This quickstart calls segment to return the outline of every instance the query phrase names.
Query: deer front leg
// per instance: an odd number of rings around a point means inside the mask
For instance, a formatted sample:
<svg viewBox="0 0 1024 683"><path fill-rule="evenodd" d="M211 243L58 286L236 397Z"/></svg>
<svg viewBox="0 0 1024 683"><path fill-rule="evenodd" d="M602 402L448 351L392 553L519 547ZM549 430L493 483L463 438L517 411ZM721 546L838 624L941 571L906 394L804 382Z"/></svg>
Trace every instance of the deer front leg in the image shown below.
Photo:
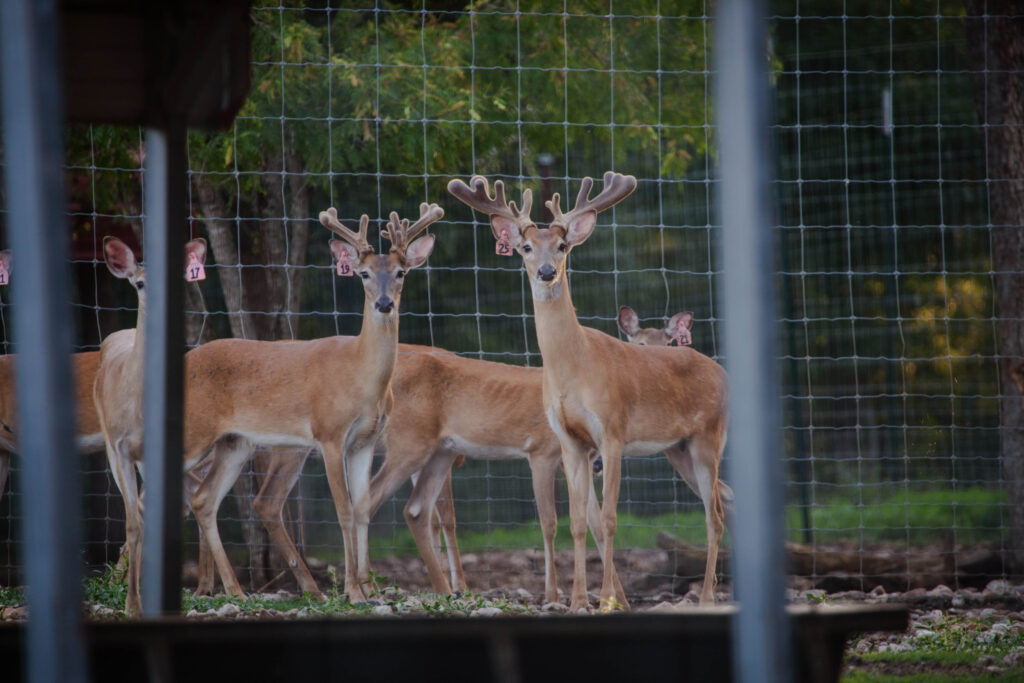
<svg viewBox="0 0 1024 683"><path fill-rule="evenodd" d="M590 604L587 592L586 557L587 509L592 488L590 463L585 449L579 447L569 439L561 440L562 448L562 462L566 474L570 508L570 525L574 549L574 568L573 585L570 606L570 611L586 610Z"/></svg>
<svg viewBox="0 0 1024 683"><path fill-rule="evenodd" d="M554 542L557 530L557 513L555 499L555 476L561 459L555 457L549 457L545 454L531 457L530 462L533 490L543 537L545 566L545 600L550 603L558 601L558 586L554 550Z"/></svg>
<svg viewBox="0 0 1024 683"><path fill-rule="evenodd" d="M596 545L600 552L603 567L612 562L612 558L606 556L605 551L603 524L601 509L596 493L592 487L587 509L588 525ZM616 598L620 604L627 604L626 596L616 571L613 578Z"/></svg>
<svg viewBox="0 0 1024 683"><path fill-rule="evenodd" d="M603 536L603 576L600 603L601 612L606 612L630 608L618 578L613 559L614 539L617 527L617 504L621 474L622 444L606 437L605 441L600 450L604 465L603 496L601 506L601 517Z"/></svg>
<svg viewBox="0 0 1024 683"><path fill-rule="evenodd" d="M341 447L340 443L321 443L320 447L324 460L326 475L342 533L345 559L345 570L344 589L351 603L366 602L367 597L356 576L356 559L353 530L353 511L348 489Z"/></svg>
<svg viewBox="0 0 1024 683"><path fill-rule="evenodd" d="M263 483L254 500L254 509L267 530L272 542L285 559L295 578L302 592L320 600L325 598L289 534L283 518L283 512L289 495L300 475L310 452L305 450L300 453L275 449L271 453Z"/></svg>
<svg viewBox="0 0 1024 683"><path fill-rule="evenodd" d="M141 615L140 578L142 534L142 519L141 506L135 469L130 456L110 443L105 433L108 463L117 486L121 493L125 508L126 527L125 532L126 536L125 547L127 554L127 565L126 575L127 593L125 611L130 616Z"/></svg>
<svg viewBox="0 0 1024 683"><path fill-rule="evenodd" d="M353 556L355 560L354 575L361 586L369 586L371 593L373 588L369 580L368 535L369 518L364 519L359 515L362 511L355 508L354 502L366 499L370 483L370 474L376 438L359 448L346 460L346 475L350 498L353 503L351 536L354 540Z"/></svg>

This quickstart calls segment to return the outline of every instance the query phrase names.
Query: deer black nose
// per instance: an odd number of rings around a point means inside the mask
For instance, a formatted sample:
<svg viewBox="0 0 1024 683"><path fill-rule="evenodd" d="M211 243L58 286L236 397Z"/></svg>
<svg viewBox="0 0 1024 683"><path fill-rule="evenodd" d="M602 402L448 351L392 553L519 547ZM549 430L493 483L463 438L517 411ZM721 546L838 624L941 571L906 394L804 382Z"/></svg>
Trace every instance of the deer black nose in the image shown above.
<svg viewBox="0 0 1024 683"><path fill-rule="evenodd" d="M556 271L554 267L548 264L545 264L539 268L538 273L539 277L544 281L549 282L555 279Z"/></svg>
<svg viewBox="0 0 1024 683"><path fill-rule="evenodd" d="M387 313L391 312L394 306L394 301L387 297L379 298L375 303L375 307L378 311L383 313Z"/></svg>

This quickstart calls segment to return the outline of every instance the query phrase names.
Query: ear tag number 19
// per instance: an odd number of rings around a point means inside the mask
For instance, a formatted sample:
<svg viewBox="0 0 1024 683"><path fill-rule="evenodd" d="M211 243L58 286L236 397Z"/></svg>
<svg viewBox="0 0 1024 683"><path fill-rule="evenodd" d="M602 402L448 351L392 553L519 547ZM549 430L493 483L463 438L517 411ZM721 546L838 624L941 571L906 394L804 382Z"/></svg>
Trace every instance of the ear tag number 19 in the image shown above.
<svg viewBox="0 0 1024 683"><path fill-rule="evenodd" d="M206 278L204 265L194 256L190 256L186 268L186 281L193 282L204 280Z"/></svg>
<svg viewBox="0 0 1024 683"><path fill-rule="evenodd" d="M337 262L337 268L336 272L338 276L348 277L353 276L353 269L346 252L342 251L341 252Z"/></svg>
<svg viewBox="0 0 1024 683"><path fill-rule="evenodd" d="M509 232L507 229L502 229L498 240L496 244L496 254L504 256L508 256L512 253L512 249Z"/></svg>

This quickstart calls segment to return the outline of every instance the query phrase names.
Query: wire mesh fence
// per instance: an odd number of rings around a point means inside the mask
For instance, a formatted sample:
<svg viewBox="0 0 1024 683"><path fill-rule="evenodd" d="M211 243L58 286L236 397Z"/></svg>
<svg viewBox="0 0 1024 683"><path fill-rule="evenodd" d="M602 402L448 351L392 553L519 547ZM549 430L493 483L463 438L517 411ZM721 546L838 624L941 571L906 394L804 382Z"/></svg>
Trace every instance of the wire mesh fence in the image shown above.
<svg viewBox="0 0 1024 683"><path fill-rule="evenodd" d="M676 311L694 312L693 347L720 361L716 293L715 139L710 64L710 41L713 6L697 0L423 3L318 3L254 7L252 92L230 130L189 135L189 234L210 240L209 279L189 289L187 325L190 345L221 337L304 339L359 332L362 293L353 281L337 278L316 212L332 205L349 224L366 212L377 230L393 210L410 217L420 201L441 203L447 217L430 228L439 240L427 266L411 274L402 301L400 340L503 363L540 366L528 286L519 259L497 256L488 227L444 191L449 179L481 174L545 196L573 197L580 179L614 169L638 177L637 193L608 213L570 265L574 300L581 323L615 335L618 307L631 305L645 326L661 326ZM977 62L962 4L943 0L846 2L838 14L834 3L792 0L773 4L771 66L776 110L778 318L789 536L811 556L811 579L838 573L826 560L843 555L850 589L917 584L915 557L932 552L940 564L931 579L964 583L1009 573L1010 507L1000 452L1001 379L992 194L988 118L977 102L989 72ZM99 244L110 233L141 249L143 136L140 130L93 126L68 130L68 213L72 228L78 349L93 350L112 331L134 325L135 296L106 273ZM509 551L541 546L529 470L524 460L471 460L452 473L462 552ZM662 531L699 545L704 537L703 507L660 455L625 460L617 543L625 551L655 550ZM316 567L342 561L341 538L321 461L310 458L285 510L293 532ZM123 512L102 455L86 456L89 562L112 561L123 538ZM255 585L272 578L271 559L250 560L245 550L259 530L251 504L265 460L258 458L221 511L225 538ZM416 553L401 516L408 484L384 505L371 526L373 558ZM0 507L0 578L18 583L19 461ZM663 554L643 572L671 577L675 565ZM4 351L11 352L11 310L0 306ZM477 586L494 583L471 559L466 572ZM879 568L867 561L883 550L892 561ZM567 517L564 485L559 484L559 515ZM731 377L733 391L743 391L743 377Z"/></svg>

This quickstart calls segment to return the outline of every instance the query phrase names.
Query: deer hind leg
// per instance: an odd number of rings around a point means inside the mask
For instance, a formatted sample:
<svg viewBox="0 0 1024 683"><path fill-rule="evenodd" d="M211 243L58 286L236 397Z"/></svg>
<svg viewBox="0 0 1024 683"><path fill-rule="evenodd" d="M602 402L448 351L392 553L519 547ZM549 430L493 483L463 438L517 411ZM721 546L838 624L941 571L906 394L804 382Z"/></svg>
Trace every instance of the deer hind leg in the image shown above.
<svg viewBox="0 0 1024 683"><path fill-rule="evenodd" d="M302 592L321 600L326 599L311 574L288 531L283 514L288 497L302 473L303 467L309 456L310 451L304 449L298 453L280 449L273 449L270 455L262 485L253 502L255 511L266 529L273 544L285 559L294 576Z"/></svg>
<svg viewBox="0 0 1024 683"><path fill-rule="evenodd" d="M700 604L713 604L717 559L725 524L725 509L723 504L722 487L726 489L731 498L732 491L725 484L719 481L718 474L722 445L715 439L701 436L692 438L685 450L677 447L665 453L677 471L702 500L705 509L707 541L708 546L704 579L700 599Z"/></svg>
<svg viewBox="0 0 1024 683"><path fill-rule="evenodd" d="M237 479L242 469L252 456L254 446L246 439L234 435L220 438L214 445L210 469L192 497L191 506L203 536L213 557L226 592L237 597L244 598L245 594L240 585L224 549L217 524L217 514L222 501Z"/></svg>
<svg viewBox="0 0 1024 683"><path fill-rule="evenodd" d="M435 508L435 546L439 548L441 540L437 537L439 532L443 533L450 577L452 587L455 592L463 592L467 590L467 586L457 540L456 530L457 526L455 513L451 471L449 469Z"/></svg>
<svg viewBox="0 0 1024 683"><path fill-rule="evenodd" d="M419 473L411 495L403 511L406 522L412 533L418 549L425 563L433 590L438 593L444 594L451 593L451 587L441 565L434 547L432 530L434 513L437 500L448 478L454 456L446 451L437 451L430 458Z"/></svg>
<svg viewBox="0 0 1024 683"><path fill-rule="evenodd" d="M108 463L117 486L122 496L125 508L126 526L125 533L126 537L125 546L128 558L126 575L127 593L125 611L129 616L141 614L140 582L142 535L142 512L136 470L124 444L111 445L108 440L107 451Z"/></svg>
<svg viewBox="0 0 1024 683"><path fill-rule="evenodd" d="M617 528L617 505L621 476L622 444L607 438L601 448L601 453L604 469L603 492L601 507L601 527L604 535L602 547L603 575L600 603L600 610L604 612L630 608L615 569L613 558L614 539Z"/></svg>

